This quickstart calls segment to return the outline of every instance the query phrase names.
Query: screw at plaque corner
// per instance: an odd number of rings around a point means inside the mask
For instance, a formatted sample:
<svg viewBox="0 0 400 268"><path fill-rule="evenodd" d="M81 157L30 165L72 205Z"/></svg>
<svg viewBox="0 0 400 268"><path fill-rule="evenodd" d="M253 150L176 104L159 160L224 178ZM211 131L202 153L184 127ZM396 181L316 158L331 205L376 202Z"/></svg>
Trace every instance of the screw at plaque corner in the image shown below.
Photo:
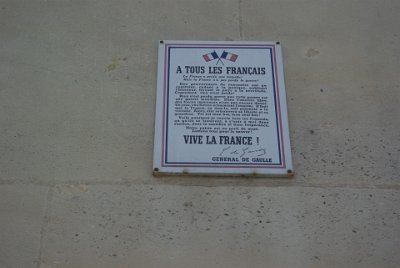
<svg viewBox="0 0 400 268"><path fill-rule="evenodd" d="M160 170L158 168L154 168L154 172L158 172Z"/></svg>
<svg viewBox="0 0 400 268"><path fill-rule="evenodd" d="M165 42L162 40L159 42L162 44Z"/></svg>
<svg viewBox="0 0 400 268"><path fill-rule="evenodd" d="M275 43L279 45L281 43L278 41Z"/></svg>
<svg viewBox="0 0 400 268"><path fill-rule="evenodd" d="M290 170L287 170L288 175L289 174L292 174L292 170L288 169Z"/></svg>

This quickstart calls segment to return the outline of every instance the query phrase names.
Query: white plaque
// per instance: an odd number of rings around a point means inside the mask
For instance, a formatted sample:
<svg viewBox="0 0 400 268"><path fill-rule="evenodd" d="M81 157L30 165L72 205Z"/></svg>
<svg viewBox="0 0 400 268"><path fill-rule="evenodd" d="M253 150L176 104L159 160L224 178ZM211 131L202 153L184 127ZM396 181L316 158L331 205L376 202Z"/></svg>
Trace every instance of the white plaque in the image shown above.
<svg viewBox="0 0 400 268"><path fill-rule="evenodd" d="M154 152L154 175L173 174L236 175L261 176L289 176L293 174L287 114L286 96L282 63L281 46L275 42L228 42L206 41L160 41L158 56L158 72Z"/></svg>

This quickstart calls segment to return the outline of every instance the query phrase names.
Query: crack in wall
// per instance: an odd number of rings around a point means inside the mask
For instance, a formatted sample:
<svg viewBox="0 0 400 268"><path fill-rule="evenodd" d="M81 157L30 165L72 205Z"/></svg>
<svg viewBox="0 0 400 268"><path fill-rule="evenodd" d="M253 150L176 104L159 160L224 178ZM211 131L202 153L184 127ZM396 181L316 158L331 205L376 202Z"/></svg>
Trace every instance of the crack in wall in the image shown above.
<svg viewBox="0 0 400 268"><path fill-rule="evenodd" d="M51 192L53 188L53 186L49 186L49 187L47 191L44 209L43 216L43 221L42 226L40 231L39 250L38 255L36 268L41 268L42 258L43 238L45 234L48 221L48 213L50 200L51 196Z"/></svg>
<svg viewBox="0 0 400 268"><path fill-rule="evenodd" d="M238 0L238 11L239 15L238 16L239 32L240 40L243 40L243 27L242 23L243 25L242 10L242 0Z"/></svg>

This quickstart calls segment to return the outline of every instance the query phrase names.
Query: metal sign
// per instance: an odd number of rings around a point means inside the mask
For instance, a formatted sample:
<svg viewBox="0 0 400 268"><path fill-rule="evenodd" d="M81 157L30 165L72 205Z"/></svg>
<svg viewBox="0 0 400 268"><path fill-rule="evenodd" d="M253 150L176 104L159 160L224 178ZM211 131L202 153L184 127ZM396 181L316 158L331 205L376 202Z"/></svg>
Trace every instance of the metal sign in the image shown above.
<svg viewBox="0 0 400 268"><path fill-rule="evenodd" d="M293 173L290 146L285 88L282 63L281 46L275 42L226 42L204 41L160 41L159 50L154 152L154 174L194 174L268 176L289 176Z"/></svg>

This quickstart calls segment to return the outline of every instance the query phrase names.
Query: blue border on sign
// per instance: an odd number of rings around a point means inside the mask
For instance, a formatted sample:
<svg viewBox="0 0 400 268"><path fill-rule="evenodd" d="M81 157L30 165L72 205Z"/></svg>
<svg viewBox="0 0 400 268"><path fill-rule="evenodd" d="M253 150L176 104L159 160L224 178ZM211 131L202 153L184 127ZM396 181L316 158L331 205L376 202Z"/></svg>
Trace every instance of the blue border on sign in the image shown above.
<svg viewBox="0 0 400 268"><path fill-rule="evenodd" d="M282 165L282 156L281 151L282 149L280 141L280 135L278 121L278 111L275 80L275 71L272 51L272 47L267 47L269 45L265 45L266 47L257 47L219 46L206 46L202 47L190 46L186 47L180 46L168 46L168 60L167 67L168 65L167 78L167 97L167 104L165 108L166 112L165 137L165 164L172 164L175 168L177 164L188 165L208 165L217 166L232 165L236 166L240 165L252 167L253 166L278 166ZM178 48L188 49L199 48L207 48L226 49L230 48L235 49L266 49L270 51L271 67L272 78L274 98L276 124L279 156L279 163L271 163L265 164L261 163L227 162L168 162L168 136L169 102L170 61L170 55L171 49L176 49ZM198 166L201 167L206 167L204 166Z"/></svg>

